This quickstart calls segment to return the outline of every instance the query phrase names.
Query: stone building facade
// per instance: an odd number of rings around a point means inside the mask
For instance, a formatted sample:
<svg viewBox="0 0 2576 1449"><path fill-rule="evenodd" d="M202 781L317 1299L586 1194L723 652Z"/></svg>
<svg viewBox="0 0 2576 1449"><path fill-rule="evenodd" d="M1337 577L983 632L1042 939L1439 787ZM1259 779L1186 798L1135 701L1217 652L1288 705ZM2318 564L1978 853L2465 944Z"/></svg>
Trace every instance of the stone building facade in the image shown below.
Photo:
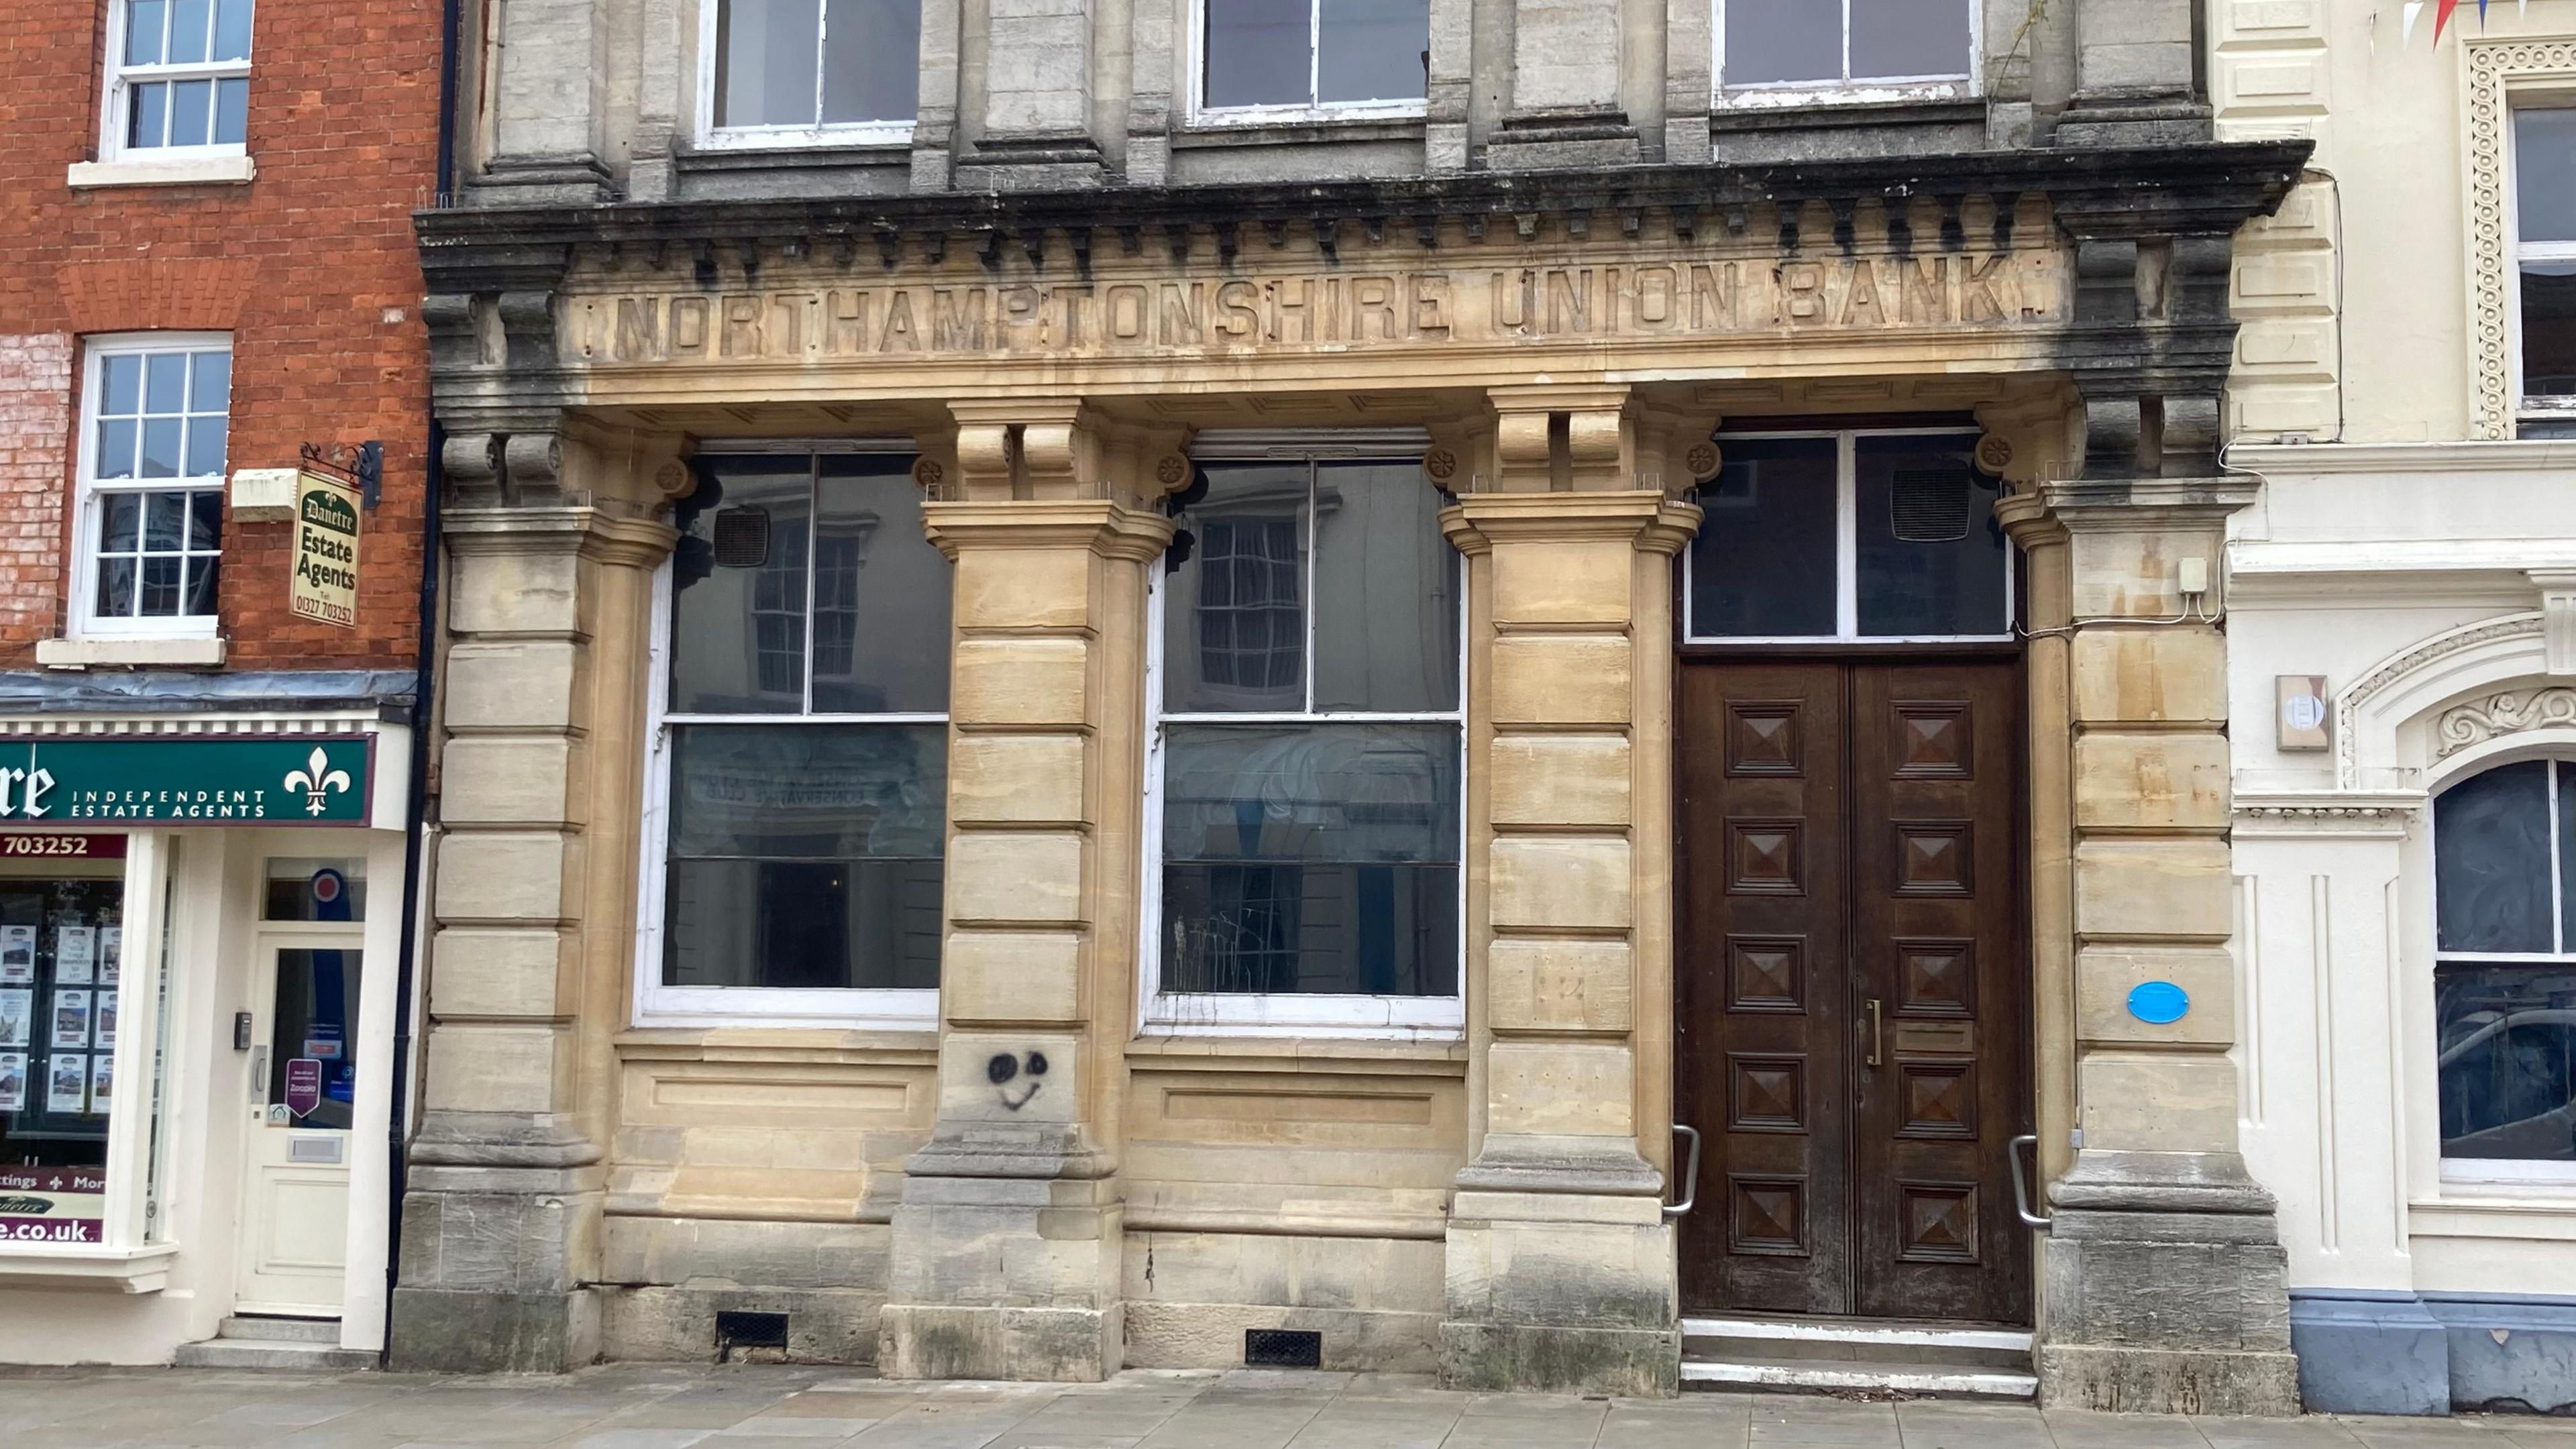
<svg viewBox="0 0 2576 1449"><path fill-rule="evenodd" d="M448 594L427 1063L393 1316L397 1366L529 1369L765 1343L898 1376L1092 1379L1124 1367L1287 1361L1430 1371L1473 1385L1653 1394L1741 1369L1707 1347L1755 1314L1957 1320L2033 1334L2037 1392L2058 1404L2275 1414L2298 1404L2277 1215L2240 1156L2223 540L2255 487L2220 467L2247 254L2320 236L2322 220L2271 219L2303 175L2305 139L2215 135L2202 25L2185 0L1763 7L1713 0L1458 0L1353 8L1196 1L489 0L468 9L459 199L419 218L447 496Z"/></svg>

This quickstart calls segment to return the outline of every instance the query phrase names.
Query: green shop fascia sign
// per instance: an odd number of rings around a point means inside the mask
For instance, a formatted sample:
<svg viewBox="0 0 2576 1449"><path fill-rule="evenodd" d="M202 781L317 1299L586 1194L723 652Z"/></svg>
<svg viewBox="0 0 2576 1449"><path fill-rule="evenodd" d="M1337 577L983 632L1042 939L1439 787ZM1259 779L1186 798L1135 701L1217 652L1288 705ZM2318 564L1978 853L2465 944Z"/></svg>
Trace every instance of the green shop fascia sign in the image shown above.
<svg viewBox="0 0 2576 1449"><path fill-rule="evenodd" d="M103 739L0 737L0 825L128 824L141 826L352 824L368 820L371 750L370 737L261 736Z"/></svg>

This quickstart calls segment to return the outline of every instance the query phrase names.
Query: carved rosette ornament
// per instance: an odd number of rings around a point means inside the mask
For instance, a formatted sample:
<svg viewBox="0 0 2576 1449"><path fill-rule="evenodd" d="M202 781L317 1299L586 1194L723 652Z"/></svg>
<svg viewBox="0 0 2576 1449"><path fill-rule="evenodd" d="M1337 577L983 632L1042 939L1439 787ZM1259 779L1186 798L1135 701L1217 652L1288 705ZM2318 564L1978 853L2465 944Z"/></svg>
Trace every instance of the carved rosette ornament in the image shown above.
<svg viewBox="0 0 2576 1449"><path fill-rule="evenodd" d="M2576 688L2552 687L2534 690L2502 692L2451 707L2440 715L2436 726L2437 758L2444 758L2499 737L2550 727L2576 727Z"/></svg>

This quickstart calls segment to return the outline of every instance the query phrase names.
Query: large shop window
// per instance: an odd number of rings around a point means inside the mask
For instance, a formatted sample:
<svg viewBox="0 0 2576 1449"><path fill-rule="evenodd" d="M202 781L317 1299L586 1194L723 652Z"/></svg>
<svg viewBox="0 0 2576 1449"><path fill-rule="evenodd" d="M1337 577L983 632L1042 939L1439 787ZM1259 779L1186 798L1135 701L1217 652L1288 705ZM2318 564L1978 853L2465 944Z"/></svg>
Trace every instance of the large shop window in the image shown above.
<svg viewBox="0 0 2576 1449"><path fill-rule="evenodd" d="M1258 120L1421 114L1428 92L1429 0L1202 0L1200 13L1203 47L1199 110L1224 118Z"/></svg>
<svg viewBox="0 0 2576 1449"><path fill-rule="evenodd" d="M649 868L644 1018L802 1018L919 1024L935 1018L942 930L951 565L926 539L910 453L801 452L703 455L672 563L653 768L661 864Z"/></svg>
<svg viewBox="0 0 2576 1449"><path fill-rule="evenodd" d="M2445 1176L2496 1179L2540 1178L2576 1182L2576 760L2521 761L2476 774L2444 790L2434 801L2438 958L2435 980L2441 1137Z"/></svg>
<svg viewBox="0 0 2576 1449"><path fill-rule="evenodd" d="M74 587L79 631L91 635L180 635L213 633L218 599L231 363L229 340L220 336L144 335L89 340L83 393Z"/></svg>
<svg viewBox="0 0 2576 1449"><path fill-rule="evenodd" d="M1706 642L1963 640L2009 638L2013 603L2011 548L1993 511L2001 485L1974 467L1976 432L1955 430L1897 430L1824 433L1746 433L1721 436L1723 467L1696 495L1705 519L1685 558L1686 637Z"/></svg>
<svg viewBox="0 0 2576 1449"><path fill-rule="evenodd" d="M709 64L705 79L713 144L749 145L898 143L908 138L919 109L920 0L718 0L707 7Z"/></svg>
<svg viewBox="0 0 2576 1449"><path fill-rule="evenodd" d="M114 58L107 98L102 160L133 151L161 156L240 154L245 141L252 30L252 0L117 0L111 11L110 53Z"/></svg>
<svg viewBox="0 0 2576 1449"><path fill-rule="evenodd" d="M1156 592L1150 831L1157 858L1148 906L1148 1030L1455 1032L1461 1019L1462 570L1437 521L1442 499L1423 479L1418 461L1209 460L1179 505L1180 537Z"/></svg>
<svg viewBox="0 0 2576 1449"><path fill-rule="evenodd" d="M1974 0L1719 0L1715 73L1722 102L1732 105L1784 105L1826 100L1934 99L1968 95L1974 91L1978 8Z"/></svg>
<svg viewBox="0 0 2576 1449"><path fill-rule="evenodd" d="M2535 108L2514 113L2521 392L2523 396L2524 436L2576 436L2576 108Z"/></svg>

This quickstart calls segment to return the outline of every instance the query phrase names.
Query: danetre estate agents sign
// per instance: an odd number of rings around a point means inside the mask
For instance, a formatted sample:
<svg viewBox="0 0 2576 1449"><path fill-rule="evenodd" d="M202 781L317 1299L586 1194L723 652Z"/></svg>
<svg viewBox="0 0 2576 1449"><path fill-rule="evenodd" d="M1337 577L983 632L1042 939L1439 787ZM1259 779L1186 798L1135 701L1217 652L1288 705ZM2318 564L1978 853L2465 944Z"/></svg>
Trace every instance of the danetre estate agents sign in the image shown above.
<svg viewBox="0 0 2576 1449"><path fill-rule="evenodd" d="M365 737L276 736L161 739L0 738L0 825L43 824L354 824L367 820L372 741Z"/></svg>

